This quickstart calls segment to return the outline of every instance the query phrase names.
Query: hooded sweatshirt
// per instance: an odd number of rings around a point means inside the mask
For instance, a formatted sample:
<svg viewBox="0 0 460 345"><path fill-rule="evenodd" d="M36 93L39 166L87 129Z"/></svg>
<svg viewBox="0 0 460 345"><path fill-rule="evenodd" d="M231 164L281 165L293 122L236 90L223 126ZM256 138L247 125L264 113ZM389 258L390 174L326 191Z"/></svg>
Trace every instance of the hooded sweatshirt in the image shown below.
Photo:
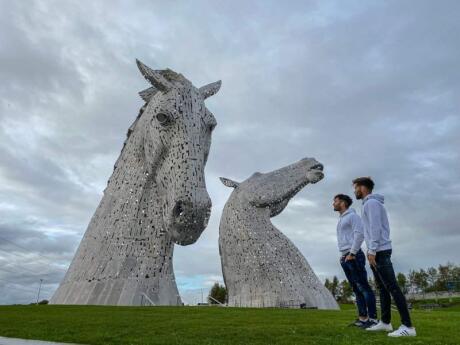
<svg viewBox="0 0 460 345"><path fill-rule="evenodd" d="M339 251L344 255L349 252L355 254L358 252L364 239L364 233L361 219L360 217L353 208L350 208L346 211L340 215L338 224L337 225L337 238Z"/></svg>
<svg viewBox="0 0 460 345"><path fill-rule="evenodd" d="M391 249L390 230L387 214L384 205L384 196L377 194L370 194L363 199L362 217L364 229L364 237L368 250L368 254L375 255L380 251Z"/></svg>

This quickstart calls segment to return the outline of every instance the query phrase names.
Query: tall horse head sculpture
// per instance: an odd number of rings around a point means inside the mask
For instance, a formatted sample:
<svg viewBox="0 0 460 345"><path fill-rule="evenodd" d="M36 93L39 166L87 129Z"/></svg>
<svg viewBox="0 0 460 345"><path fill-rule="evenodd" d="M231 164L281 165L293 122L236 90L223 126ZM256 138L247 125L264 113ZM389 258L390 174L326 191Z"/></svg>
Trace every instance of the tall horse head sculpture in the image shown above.
<svg viewBox="0 0 460 345"><path fill-rule="evenodd" d="M158 194L163 196L163 219L174 242L184 245L194 243L206 226L210 215L211 201L206 190L204 171L211 143L211 133L216 125L216 121L214 117L204 104L204 100L218 91L221 85L220 81L198 88L181 75L170 70L160 71L154 71L137 60L139 68L143 75L153 86L139 94L147 102L138 126L144 129L140 136L144 138L138 142L143 150L145 158L146 171L156 183Z"/></svg>
<svg viewBox="0 0 460 345"><path fill-rule="evenodd" d="M138 68L152 86L139 93L145 103L135 121L130 127L121 153L116 162L103 197L90 223L82 241L63 281L51 300L54 304L91 304L136 305L146 303L160 305L173 305L181 303L174 277L172 262L174 244L187 245L194 243L206 227L210 216L211 201L206 189L204 170L211 143L211 134L216 124L215 118L205 105L204 100L218 92L221 85L219 81L197 88L182 75L171 70L154 70L137 60Z"/></svg>

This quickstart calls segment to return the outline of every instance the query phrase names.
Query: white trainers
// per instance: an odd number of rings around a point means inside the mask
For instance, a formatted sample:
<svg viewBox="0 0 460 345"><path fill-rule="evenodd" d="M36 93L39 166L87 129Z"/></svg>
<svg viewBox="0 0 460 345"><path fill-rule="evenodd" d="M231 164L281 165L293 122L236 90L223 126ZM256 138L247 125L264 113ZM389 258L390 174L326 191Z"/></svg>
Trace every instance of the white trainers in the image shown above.
<svg viewBox="0 0 460 345"><path fill-rule="evenodd" d="M401 325L397 330L392 332L388 334L388 336L393 337L412 336L416 336L416 331L414 327L408 327L404 325Z"/></svg>
<svg viewBox="0 0 460 345"><path fill-rule="evenodd" d="M393 331L393 328L391 324L387 324L381 321L380 320L377 324L368 328L366 328L366 331L384 331L389 332Z"/></svg>

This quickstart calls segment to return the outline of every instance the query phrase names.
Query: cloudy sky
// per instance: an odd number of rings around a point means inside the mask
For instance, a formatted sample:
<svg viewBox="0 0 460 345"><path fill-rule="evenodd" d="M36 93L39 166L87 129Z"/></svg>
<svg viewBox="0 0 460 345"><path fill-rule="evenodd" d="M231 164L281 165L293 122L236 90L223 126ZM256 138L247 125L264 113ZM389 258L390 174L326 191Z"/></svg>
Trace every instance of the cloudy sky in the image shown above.
<svg viewBox="0 0 460 345"><path fill-rule="evenodd" d="M270 171L305 157L315 157L325 165L326 179L301 191L272 223L292 239L321 278L341 274L335 240L336 215L331 208L331 198L339 192L352 194L351 179L362 174L376 179L376 191L385 195L391 223L396 271L402 271L458 261L460 184L459 136L460 48L460 3L456 1L124 1L0 1L0 303L26 303L35 299L39 283L43 278L42 299L50 297L65 273L92 215L99 202L128 129L143 102L136 93L148 86L136 68L135 57L156 69L170 68L183 74L197 86L222 79L222 91L205 102L218 121L206 170L206 179L213 206L211 222L197 243L187 247L176 246L174 264L179 288L185 303L197 303L215 281L223 281L217 243L220 214L231 190L219 183L219 175L241 181L256 171Z"/></svg>

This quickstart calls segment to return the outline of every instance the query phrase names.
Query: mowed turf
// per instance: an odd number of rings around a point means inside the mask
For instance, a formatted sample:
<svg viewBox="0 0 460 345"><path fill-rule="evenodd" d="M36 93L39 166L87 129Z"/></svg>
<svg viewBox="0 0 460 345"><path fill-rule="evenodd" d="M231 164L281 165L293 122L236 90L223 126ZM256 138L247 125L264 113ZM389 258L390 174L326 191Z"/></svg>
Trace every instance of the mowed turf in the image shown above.
<svg viewBox="0 0 460 345"><path fill-rule="evenodd" d="M460 345L460 307L445 308L431 311L413 310L412 315L419 336L414 338L393 339L382 333L372 334L346 325L356 317L353 306L344 306L341 311L324 311L316 310L284 309L229 308L221 307L123 307L89 306L65 306L45 305L43 306L0 306L0 336L89 344L274 344L416 344L428 344L432 345L451 344ZM399 326L399 318L395 312L393 316L393 326Z"/></svg>

